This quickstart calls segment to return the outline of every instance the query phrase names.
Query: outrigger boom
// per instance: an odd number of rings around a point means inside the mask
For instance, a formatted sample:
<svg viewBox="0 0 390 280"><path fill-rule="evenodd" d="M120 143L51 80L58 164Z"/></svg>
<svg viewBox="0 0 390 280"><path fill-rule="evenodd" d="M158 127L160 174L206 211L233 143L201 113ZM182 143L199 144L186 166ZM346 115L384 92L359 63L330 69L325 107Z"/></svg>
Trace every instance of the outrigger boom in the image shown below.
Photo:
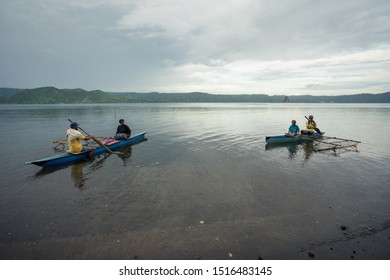
<svg viewBox="0 0 390 280"><path fill-rule="evenodd" d="M355 148L357 151L357 145L362 142L359 141L347 139L340 138L334 137L327 137L323 140L316 139L316 141L321 143L323 144L330 145L327 147L314 149L315 152L325 151L329 150L333 150L334 151L338 149L349 148ZM327 141L324 140L333 140L331 142Z"/></svg>

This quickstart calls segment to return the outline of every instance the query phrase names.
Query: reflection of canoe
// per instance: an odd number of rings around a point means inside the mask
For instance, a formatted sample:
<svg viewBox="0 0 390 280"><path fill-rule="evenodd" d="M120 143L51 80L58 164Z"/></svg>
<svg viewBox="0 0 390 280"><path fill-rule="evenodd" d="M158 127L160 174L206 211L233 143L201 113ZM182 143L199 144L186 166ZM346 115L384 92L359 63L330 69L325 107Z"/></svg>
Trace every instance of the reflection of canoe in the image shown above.
<svg viewBox="0 0 390 280"><path fill-rule="evenodd" d="M29 162L26 162L26 164L34 164L43 167L49 167L72 163L80 160L89 157L90 150L89 151L78 154L67 153L67 152L48 157L33 161ZM117 150L123 147L135 144L144 140L145 140L145 136L146 132L144 132L134 136L127 140L115 141L106 144L110 150ZM94 155L97 155L108 152L102 147L97 147L99 148L94 149Z"/></svg>
<svg viewBox="0 0 390 280"><path fill-rule="evenodd" d="M288 143L268 143L265 145L265 149L267 150L284 149L284 148L291 149L298 149L301 143L297 142L290 142Z"/></svg>
<svg viewBox="0 0 390 280"><path fill-rule="evenodd" d="M322 132L322 134L315 133L312 135L298 135L293 137L289 136L282 135L274 136L266 136L266 143L271 144L286 143L304 141L312 141L323 137L324 132Z"/></svg>

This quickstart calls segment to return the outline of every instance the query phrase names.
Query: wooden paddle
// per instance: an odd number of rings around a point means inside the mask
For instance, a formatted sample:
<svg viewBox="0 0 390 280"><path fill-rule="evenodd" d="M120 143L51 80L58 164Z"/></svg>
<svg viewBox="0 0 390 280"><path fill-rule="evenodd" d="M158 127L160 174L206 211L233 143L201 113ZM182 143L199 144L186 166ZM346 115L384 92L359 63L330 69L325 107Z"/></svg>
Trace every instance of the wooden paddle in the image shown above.
<svg viewBox="0 0 390 280"><path fill-rule="evenodd" d="M97 138L90 134L86 131L80 127L79 126L77 127L87 135L93 139L97 144L105 149L108 153L113 154L113 151L112 151L100 141ZM73 121L69 119L67 120L72 123Z"/></svg>
<svg viewBox="0 0 390 280"><path fill-rule="evenodd" d="M318 128L314 128L314 129L317 133L322 134L320 130ZM310 123L311 120L306 116L305 117Z"/></svg>

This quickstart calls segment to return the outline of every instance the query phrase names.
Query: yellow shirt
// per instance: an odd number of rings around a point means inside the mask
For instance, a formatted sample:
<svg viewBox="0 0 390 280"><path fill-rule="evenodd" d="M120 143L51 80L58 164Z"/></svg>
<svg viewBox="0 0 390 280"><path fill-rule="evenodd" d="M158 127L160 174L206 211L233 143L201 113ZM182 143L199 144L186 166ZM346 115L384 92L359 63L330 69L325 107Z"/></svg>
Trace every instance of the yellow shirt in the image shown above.
<svg viewBox="0 0 390 280"><path fill-rule="evenodd" d="M69 128L67 131L66 136L68 140L69 152L75 154L77 154L81 152L83 148L80 142L80 140L87 138L75 129Z"/></svg>
<svg viewBox="0 0 390 280"><path fill-rule="evenodd" d="M307 120L306 125L307 130L312 131L314 131L317 126L315 121L308 121Z"/></svg>

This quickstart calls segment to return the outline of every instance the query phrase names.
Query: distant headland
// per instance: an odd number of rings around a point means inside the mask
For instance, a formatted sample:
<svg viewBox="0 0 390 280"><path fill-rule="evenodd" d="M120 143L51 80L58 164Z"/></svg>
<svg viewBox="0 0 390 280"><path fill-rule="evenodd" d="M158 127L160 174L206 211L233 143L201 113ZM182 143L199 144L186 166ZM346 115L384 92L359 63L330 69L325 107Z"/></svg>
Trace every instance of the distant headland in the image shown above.
<svg viewBox="0 0 390 280"><path fill-rule="evenodd" d="M87 91L83 89L60 89L53 87L41 87L32 89L0 88L0 104L73 104L78 103L82 104L95 103L157 103L208 102L241 102L264 103L390 103L390 92L377 94L365 93L350 95L329 96L297 95L293 95L289 96L285 95L247 94L212 94L200 92L178 93L165 93L151 92L147 93L127 92L106 92L99 90Z"/></svg>

